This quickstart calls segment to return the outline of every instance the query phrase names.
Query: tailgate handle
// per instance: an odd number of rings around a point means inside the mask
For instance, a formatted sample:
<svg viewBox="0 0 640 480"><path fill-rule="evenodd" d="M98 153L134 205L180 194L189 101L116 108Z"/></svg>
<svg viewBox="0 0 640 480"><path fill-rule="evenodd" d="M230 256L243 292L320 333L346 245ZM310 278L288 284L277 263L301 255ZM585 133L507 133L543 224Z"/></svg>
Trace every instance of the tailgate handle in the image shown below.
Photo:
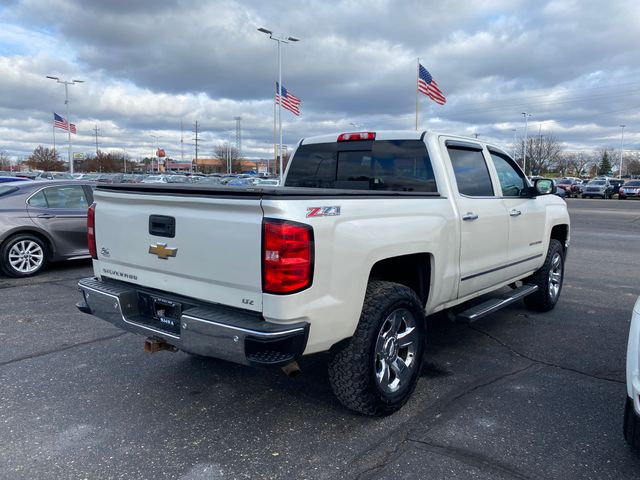
<svg viewBox="0 0 640 480"><path fill-rule="evenodd" d="M174 217L159 215L150 215L149 220L149 232L151 235L170 238L175 238L175 219Z"/></svg>

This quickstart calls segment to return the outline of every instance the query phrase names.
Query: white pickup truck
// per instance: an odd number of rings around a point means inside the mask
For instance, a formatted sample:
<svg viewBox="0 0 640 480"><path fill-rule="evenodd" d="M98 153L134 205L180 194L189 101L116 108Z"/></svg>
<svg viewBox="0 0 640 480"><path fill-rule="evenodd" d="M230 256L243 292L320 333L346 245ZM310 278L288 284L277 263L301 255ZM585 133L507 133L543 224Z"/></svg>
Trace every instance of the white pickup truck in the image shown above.
<svg viewBox="0 0 640 480"><path fill-rule="evenodd" d="M329 376L334 393L346 407L368 415L386 415L402 407L415 388L427 339L425 316L456 306L458 320L470 322L520 298L533 310L552 310L560 295L570 234L567 207L563 200L551 194L553 181L539 178L532 187L516 163L501 149L478 140L430 132L378 131L303 138L296 146L282 188L240 188L193 185L100 185L89 213L89 241L96 276L78 282L84 298L77 307L123 329L149 337L144 345L147 350L178 350L250 365L294 367L299 356L330 351ZM478 297L499 289L508 293L479 303Z"/></svg>

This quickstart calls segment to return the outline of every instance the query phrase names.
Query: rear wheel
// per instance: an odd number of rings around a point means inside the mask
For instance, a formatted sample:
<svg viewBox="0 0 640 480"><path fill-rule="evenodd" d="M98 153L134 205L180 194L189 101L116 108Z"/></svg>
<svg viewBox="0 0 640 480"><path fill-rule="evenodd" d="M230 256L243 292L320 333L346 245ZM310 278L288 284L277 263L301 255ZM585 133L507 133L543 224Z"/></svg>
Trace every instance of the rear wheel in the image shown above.
<svg viewBox="0 0 640 480"><path fill-rule="evenodd" d="M0 270L8 276L17 277L26 277L34 275L43 269L48 260L48 252L45 243L39 238L30 234L21 234L8 238L0 249Z"/></svg>
<svg viewBox="0 0 640 480"><path fill-rule="evenodd" d="M425 341L425 320L422 306L415 292L408 287L395 283L383 281L371 281L368 285L364 304L359 323L354 335L342 349L334 354L329 363L329 377L333 392L344 406L362 414L380 416L391 414L403 406L414 390L419 377Z"/></svg>
<svg viewBox="0 0 640 480"><path fill-rule="evenodd" d="M524 298L524 302L527 307L533 310L542 311L548 311L554 308L559 298L563 283L564 269L564 253L562 245L557 239L551 239L545 261L542 267L530 277L524 281L524 283L533 284L538 286L538 290L534 293Z"/></svg>
<svg viewBox="0 0 640 480"><path fill-rule="evenodd" d="M624 437L628 444L635 448L640 448L640 418L634 410L632 399L627 397L625 408L623 429Z"/></svg>

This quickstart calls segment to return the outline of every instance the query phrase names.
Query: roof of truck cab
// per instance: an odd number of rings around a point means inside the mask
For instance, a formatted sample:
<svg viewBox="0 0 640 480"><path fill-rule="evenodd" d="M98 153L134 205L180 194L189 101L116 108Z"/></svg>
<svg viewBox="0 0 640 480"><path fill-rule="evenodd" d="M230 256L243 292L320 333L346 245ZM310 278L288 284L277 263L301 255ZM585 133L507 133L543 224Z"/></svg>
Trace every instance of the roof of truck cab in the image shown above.
<svg viewBox="0 0 640 480"><path fill-rule="evenodd" d="M335 133L309 137L304 138L300 141L300 145L336 142L339 135L345 133L376 132L376 140L420 140L426 132L424 131L406 130L377 130L355 129Z"/></svg>

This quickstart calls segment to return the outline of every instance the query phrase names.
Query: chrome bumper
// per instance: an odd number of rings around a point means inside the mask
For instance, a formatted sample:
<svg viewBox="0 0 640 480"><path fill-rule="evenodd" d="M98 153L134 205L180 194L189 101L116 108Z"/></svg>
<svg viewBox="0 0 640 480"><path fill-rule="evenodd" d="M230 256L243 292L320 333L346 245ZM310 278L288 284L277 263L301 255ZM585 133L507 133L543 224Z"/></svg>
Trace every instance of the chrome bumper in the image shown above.
<svg viewBox="0 0 640 480"><path fill-rule="evenodd" d="M301 323L282 325L265 321L259 313L228 308L162 292L113 281L104 281L93 278L86 278L79 281L78 286L84 298L77 306L79 310L105 320L122 329L145 336L158 338L182 350L199 355L218 358L246 365L262 365L277 366L287 364L302 355L307 341L309 324ZM183 306L179 322L179 332L172 332L149 325L150 316L140 313L140 294L178 303Z"/></svg>

